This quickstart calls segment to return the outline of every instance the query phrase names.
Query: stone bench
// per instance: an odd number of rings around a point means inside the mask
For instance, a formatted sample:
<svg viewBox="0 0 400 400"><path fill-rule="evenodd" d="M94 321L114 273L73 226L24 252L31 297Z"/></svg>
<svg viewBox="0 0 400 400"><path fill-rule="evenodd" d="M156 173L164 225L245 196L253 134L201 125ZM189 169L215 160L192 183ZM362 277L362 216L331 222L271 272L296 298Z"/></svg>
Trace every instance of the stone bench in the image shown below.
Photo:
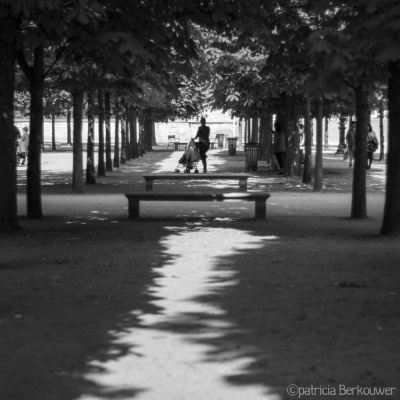
<svg viewBox="0 0 400 400"><path fill-rule="evenodd" d="M191 201L189 202L197 201L201 201L205 202L210 201L231 201L235 200L246 201L255 201L255 219L266 219L266 202L270 195L268 192L250 192L242 193L238 192L232 193L209 193L189 192L187 193L141 193L125 194L128 200L128 218L132 219L136 219L140 218L140 201Z"/></svg>
<svg viewBox="0 0 400 400"><path fill-rule="evenodd" d="M160 174L153 173L143 175L146 182L146 190L150 192L153 188L153 180L178 180L182 181L193 180L239 180L239 191L247 191L247 181L250 176L249 174L222 174L208 173L204 174L196 173L184 173L182 174L178 173L170 174L166 173Z"/></svg>

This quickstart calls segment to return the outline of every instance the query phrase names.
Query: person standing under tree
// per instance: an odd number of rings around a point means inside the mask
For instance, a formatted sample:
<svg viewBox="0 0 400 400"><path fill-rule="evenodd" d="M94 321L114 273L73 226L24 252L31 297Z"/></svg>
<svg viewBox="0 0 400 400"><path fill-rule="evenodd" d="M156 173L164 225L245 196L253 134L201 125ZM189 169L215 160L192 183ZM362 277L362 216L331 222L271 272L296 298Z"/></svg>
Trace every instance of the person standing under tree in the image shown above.
<svg viewBox="0 0 400 400"><path fill-rule="evenodd" d="M16 155L16 162L17 166L19 166L20 152L20 151L21 134L17 126L14 126L15 139Z"/></svg>
<svg viewBox="0 0 400 400"><path fill-rule="evenodd" d="M207 157L206 153L207 153L210 147L210 139L209 141L210 133L210 129L206 124L206 120L203 116L200 121L201 125L198 129L197 134L194 140L198 138L199 140L198 147L200 156L203 166L203 173L207 173Z"/></svg>
<svg viewBox="0 0 400 400"><path fill-rule="evenodd" d="M373 154L377 149L379 145L379 143L375 133L372 128L371 124L368 124L367 143L367 159L368 157L366 169L368 170L372 167L371 166L373 159Z"/></svg>
<svg viewBox="0 0 400 400"><path fill-rule="evenodd" d="M23 130L23 132L20 144L20 162L21 160L23 161L19 164L21 165L25 165L29 146L29 140L28 127L24 127Z"/></svg>
<svg viewBox="0 0 400 400"><path fill-rule="evenodd" d="M274 135L274 152L277 160L279 164L279 173L283 175L283 171L286 155L286 139L285 134L282 130L281 126L278 121L274 123L274 129L276 130L272 131Z"/></svg>

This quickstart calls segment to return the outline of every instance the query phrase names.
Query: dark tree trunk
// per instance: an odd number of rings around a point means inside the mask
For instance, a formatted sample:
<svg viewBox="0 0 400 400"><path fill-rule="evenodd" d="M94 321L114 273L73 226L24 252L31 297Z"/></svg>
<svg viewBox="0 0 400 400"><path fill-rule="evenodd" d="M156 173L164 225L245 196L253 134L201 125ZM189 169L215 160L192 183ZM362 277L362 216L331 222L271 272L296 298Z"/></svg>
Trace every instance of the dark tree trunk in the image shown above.
<svg viewBox="0 0 400 400"><path fill-rule="evenodd" d="M97 176L106 176L104 156L104 94L100 89L98 92L98 98L99 120L99 134L98 157L98 171Z"/></svg>
<svg viewBox="0 0 400 400"><path fill-rule="evenodd" d="M112 159L111 152L112 154L111 145L111 127L110 123L111 117L111 111L110 96L109 92L105 92L105 115L106 137L106 171L111 172L112 172L113 168L112 167Z"/></svg>
<svg viewBox="0 0 400 400"><path fill-rule="evenodd" d="M83 91L78 91L73 93L73 161L72 189L72 193L83 193L84 184L83 173L83 163L82 140L82 130L83 108L83 99L84 95Z"/></svg>
<svg viewBox="0 0 400 400"><path fill-rule="evenodd" d="M121 152L120 163L122 164L126 164L126 124L124 118L125 113L124 112L121 121Z"/></svg>
<svg viewBox="0 0 400 400"><path fill-rule="evenodd" d="M384 147L385 149L384 140L383 120L383 106L382 101L380 101L379 106L379 119L380 139L380 152L379 161L383 161L384 159Z"/></svg>
<svg viewBox="0 0 400 400"><path fill-rule="evenodd" d="M87 94L88 106L87 112L88 122L88 128L87 149L87 153L86 174L86 184L96 184L95 169L94 144L94 98L93 93L90 89Z"/></svg>
<svg viewBox="0 0 400 400"><path fill-rule="evenodd" d="M400 136L399 132L400 120L400 61L389 63L389 69L391 76L389 79L388 88L389 121L388 138L387 169L386 188L386 192L383 221L380 233L384 235L400 235L400 165L399 161L400 147Z"/></svg>
<svg viewBox="0 0 400 400"><path fill-rule="evenodd" d="M119 144L119 122L120 118L119 111L119 103L117 97L115 100L115 127L114 148L114 156L113 165L115 168L119 168L120 166L119 151L120 151Z"/></svg>
<svg viewBox="0 0 400 400"><path fill-rule="evenodd" d="M138 149L138 153L139 157L143 156L145 154L144 143L144 126L143 119L139 119L139 134Z"/></svg>
<svg viewBox="0 0 400 400"><path fill-rule="evenodd" d="M52 150L55 151L57 150L56 146L55 129L55 115L53 114L51 115L52 131Z"/></svg>
<svg viewBox="0 0 400 400"><path fill-rule="evenodd" d="M284 173L287 176L301 176L301 167L299 155L299 142L300 142L298 126L299 104L299 99L297 95L284 96L285 102L285 114L284 119L286 122L283 126L285 127L287 146Z"/></svg>
<svg viewBox="0 0 400 400"><path fill-rule="evenodd" d="M125 153L126 161L130 161L131 158L130 153L130 145L131 147L130 140L130 129L129 124L130 126L130 120L129 107L126 107L125 112Z"/></svg>
<svg viewBox="0 0 400 400"><path fill-rule="evenodd" d="M144 145L145 151L153 151L152 146L152 122L149 118L145 118L144 127Z"/></svg>
<svg viewBox="0 0 400 400"><path fill-rule="evenodd" d="M315 168L315 172L314 191L318 191L318 192L322 191L323 187L323 167L322 156L323 134L323 102L321 98L319 98L317 104L317 120L316 145Z"/></svg>
<svg viewBox="0 0 400 400"><path fill-rule="evenodd" d="M67 114L67 145L72 145L71 134L71 111L68 111Z"/></svg>
<svg viewBox="0 0 400 400"><path fill-rule="evenodd" d="M312 171L311 173L312 163L311 161L312 157L312 137L311 133L310 114L310 99L307 95L306 99L305 120L305 149L304 161L303 180L302 182L305 184L312 184Z"/></svg>
<svg viewBox="0 0 400 400"><path fill-rule="evenodd" d="M44 49L42 45L34 49L34 63L29 76L31 100L30 109L30 139L28 153L27 186L27 218L38 219L43 218L41 196L41 153L43 133L43 118L44 114L43 109L44 77Z"/></svg>
<svg viewBox="0 0 400 400"><path fill-rule="evenodd" d="M352 199L351 218L367 218L366 197L366 176L367 154L367 136L369 119L370 113L368 92L365 92L360 85L356 90L356 116L357 120L356 124L355 143L354 161L353 184Z"/></svg>
<svg viewBox="0 0 400 400"><path fill-rule="evenodd" d="M137 111L136 111L132 108L130 108L130 155L132 159L138 158L138 150L137 119Z"/></svg>
<svg viewBox="0 0 400 400"><path fill-rule="evenodd" d="M2 165L0 169L0 232L10 231L18 228L17 213L17 205L16 164L16 154L14 124L14 98L15 76L15 42L3 41L0 35L0 160L2 160ZM15 28L13 23L6 20L2 20L2 24L6 25L11 35Z"/></svg>
<svg viewBox="0 0 400 400"><path fill-rule="evenodd" d="M272 136L271 129L272 131L272 115L269 115L260 119L260 130L259 134L260 138L261 150L260 160L266 161L270 161L271 156Z"/></svg>

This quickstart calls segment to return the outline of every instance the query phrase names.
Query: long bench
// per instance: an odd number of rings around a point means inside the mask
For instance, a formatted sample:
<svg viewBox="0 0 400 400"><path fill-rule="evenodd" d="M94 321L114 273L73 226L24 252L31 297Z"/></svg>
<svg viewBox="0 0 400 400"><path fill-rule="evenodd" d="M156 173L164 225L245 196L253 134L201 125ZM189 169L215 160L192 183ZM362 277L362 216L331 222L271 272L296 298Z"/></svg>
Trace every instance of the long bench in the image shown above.
<svg viewBox="0 0 400 400"><path fill-rule="evenodd" d="M198 201L220 201L218 202L238 200L244 201L255 201L255 219L266 219L266 202L270 195L268 192L250 192L242 193L244 192L226 193L209 193L189 192L187 193L141 193L125 194L128 200L128 217L131 219L136 219L140 218L140 201Z"/></svg>
<svg viewBox="0 0 400 400"><path fill-rule="evenodd" d="M222 174L208 173L204 174L196 173L168 173L159 174L153 173L143 175L146 182L146 190L150 192L153 188L153 181L156 180L214 180L239 180L239 191L247 191L247 181L250 176L249 174Z"/></svg>

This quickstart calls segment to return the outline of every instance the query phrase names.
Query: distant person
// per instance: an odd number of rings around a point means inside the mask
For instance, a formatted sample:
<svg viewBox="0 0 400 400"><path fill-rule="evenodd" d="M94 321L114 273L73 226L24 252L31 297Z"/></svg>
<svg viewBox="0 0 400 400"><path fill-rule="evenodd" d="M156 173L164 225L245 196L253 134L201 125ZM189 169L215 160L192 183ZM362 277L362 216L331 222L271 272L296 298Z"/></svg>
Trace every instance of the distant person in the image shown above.
<svg viewBox="0 0 400 400"><path fill-rule="evenodd" d="M207 153L210 147L210 129L206 124L206 120L203 116L200 121L201 125L198 129L196 137L193 139L199 139L198 147L200 156L203 166L203 173L207 173L207 157L206 153Z"/></svg>
<svg viewBox="0 0 400 400"><path fill-rule="evenodd" d="M279 122L275 122L274 125L274 131L272 131L274 134L274 150L276 158L279 164L279 173L283 173L283 169L285 160L286 152L286 141L285 134L282 130L281 126Z"/></svg>
<svg viewBox="0 0 400 400"><path fill-rule="evenodd" d="M346 134L345 140L346 140L347 149L349 160L349 167L350 169L353 165L354 154L355 148L355 137L356 121L352 121L348 130Z"/></svg>
<svg viewBox="0 0 400 400"><path fill-rule="evenodd" d="M367 165L366 169L368 170L372 167L371 166L373 159L373 154L377 149L379 145L379 143L375 133L372 128L371 124L368 124L367 141Z"/></svg>
<svg viewBox="0 0 400 400"><path fill-rule="evenodd" d="M28 127L24 127L23 130L23 132L20 143L20 165L24 165L26 164L27 156L29 145L29 138ZM22 159L22 163L21 161Z"/></svg>
<svg viewBox="0 0 400 400"><path fill-rule="evenodd" d="M16 151L16 163L19 167L20 149L21 134L17 126L14 126L15 143Z"/></svg>

